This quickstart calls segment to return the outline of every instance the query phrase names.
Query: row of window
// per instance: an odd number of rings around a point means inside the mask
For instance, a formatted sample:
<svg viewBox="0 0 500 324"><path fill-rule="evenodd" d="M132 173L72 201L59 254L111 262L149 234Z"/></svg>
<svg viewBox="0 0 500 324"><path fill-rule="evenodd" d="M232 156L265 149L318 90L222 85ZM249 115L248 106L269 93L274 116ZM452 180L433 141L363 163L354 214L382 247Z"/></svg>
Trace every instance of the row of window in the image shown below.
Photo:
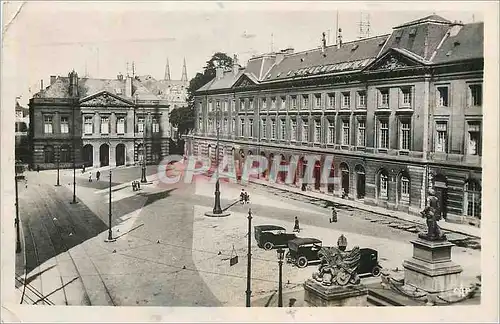
<svg viewBox="0 0 500 324"><path fill-rule="evenodd" d="M481 216L481 189L479 184L475 181L467 181L464 186L463 202L464 200L463 209L463 215L478 218ZM379 199L388 199L388 194L389 180L388 173L384 170L379 173L378 178L377 194ZM410 194L410 180L406 175L401 176L399 185L400 191L400 202L403 203L409 204Z"/></svg>
<svg viewBox="0 0 500 324"><path fill-rule="evenodd" d="M319 93L312 95L313 99L313 109L321 109L324 105L330 109L335 109L336 93L327 93L325 98L324 94ZM260 99L260 109L264 109L277 110L277 104L280 103L279 108L285 111L287 106L287 96L279 96L281 97L263 98ZM397 87L399 104L400 108L411 108L413 105L412 101L413 97L413 86ZM468 106L482 106L482 84L468 84ZM303 95L290 95L289 110L295 110L299 108L299 103L301 109L310 109L310 93ZM436 87L436 106L441 107L449 107L449 85L440 85ZM388 108L390 103L390 88L378 88L377 93L378 98L377 105L380 108ZM215 100L215 108L224 112L232 111L236 111L236 98L230 101L226 100ZM239 112L248 110L251 111L255 110L254 98L239 98ZM367 101L367 95L365 90L355 92L356 98L356 108L361 109L366 109ZM340 101L341 109L350 109L351 105L351 91L340 92ZM214 112L214 101L209 99L208 106L208 112ZM200 116L202 113L201 102L197 106Z"/></svg>
<svg viewBox="0 0 500 324"><path fill-rule="evenodd" d="M334 121L328 119L324 125L318 120L314 120L313 125L312 140L309 139L309 125L307 120L301 120L300 128L297 127L297 120L290 119L287 127L286 119L260 119L260 134L254 134L254 120L250 119L246 120L242 118L239 121L238 136L251 138L258 137L262 139L300 141L307 142L335 144L335 130ZM341 120L340 145L355 145L359 147L366 147L366 124L364 119L356 119L356 137L355 142L351 142L351 124L350 120ZM480 149L481 145L481 125L479 121L469 121L467 124L467 137L466 151L468 155L481 155ZM448 148L447 142L448 136L448 121L436 121L434 152L448 153ZM376 147L380 149L389 149L389 122L388 118L377 118L376 123ZM398 119L399 125L398 133L400 150L411 150L411 119L402 117ZM232 119L231 129L229 129L228 119L224 119L221 126L222 134L227 135L231 134L236 131L236 120ZM216 126L212 119L208 119L208 132L214 134L216 130ZM199 119L199 129L201 129L203 120ZM326 134L322 135L324 126L326 130ZM323 135L327 137L322 141Z"/></svg>
<svg viewBox="0 0 500 324"><path fill-rule="evenodd" d="M111 124L109 116L101 116L100 123L100 134L109 134L110 132ZM50 134L54 133L53 115L44 115L44 134ZM92 116L84 116L84 134L94 134L94 124ZM125 117L119 116L116 119L116 134L125 134L126 130L126 126ZM64 134L68 134L70 130L69 123L69 118L66 116L60 116L60 126L59 133ZM140 133L144 132L145 122L144 117L137 117L136 131ZM151 122L152 132L155 133L160 133L160 126L157 118L153 117Z"/></svg>
<svg viewBox="0 0 500 324"><path fill-rule="evenodd" d="M467 93L467 107L477 107L482 106L482 84L475 83L471 84L468 84ZM436 107L450 107L450 90L448 85L438 85L436 88Z"/></svg>
<svg viewBox="0 0 500 324"><path fill-rule="evenodd" d="M44 133L49 134L50 134L54 133L53 116L51 115L44 115ZM69 133L70 129L69 124L69 117L67 116L60 116L60 127L59 131L60 133L65 134Z"/></svg>
<svg viewBox="0 0 500 324"><path fill-rule="evenodd" d="M330 109L335 109L336 93L328 93L324 99L322 94L314 94L313 109L321 109L324 105ZM304 95L294 95L290 96L290 102L289 109L294 110L299 109L299 102L301 109L309 109L310 105L310 94ZM411 107L412 90L411 87L400 88L401 106L406 107ZM235 111L236 105L236 99L231 100L231 110L227 100L216 100L216 110L221 110L224 112L230 111ZM349 109L351 105L351 91L340 92L340 105L341 109ZM272 98L261 98L261 109L277 110L277 97ZM366 91L356 91L356 108L366 109L367 101ZM389 88L379 90L379 106L384 107L389 105ZM279 97L280 109L286 109L287 96ZM247 107L249 111L253 111L255 107L253 98L249 98ZM246 99L239 99L240 111L245 111ZM208 101L208 112L214 112L213 101ZM201 114L201 105L199 105L199 110Z"/></svg>

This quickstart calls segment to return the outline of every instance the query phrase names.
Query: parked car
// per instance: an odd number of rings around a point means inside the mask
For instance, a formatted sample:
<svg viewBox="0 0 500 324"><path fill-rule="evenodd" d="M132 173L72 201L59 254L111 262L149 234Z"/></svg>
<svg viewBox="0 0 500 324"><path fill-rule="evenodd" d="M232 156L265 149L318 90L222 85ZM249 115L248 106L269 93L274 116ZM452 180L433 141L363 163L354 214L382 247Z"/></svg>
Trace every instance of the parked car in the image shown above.
<svg viewBox="0 0 500 324"><path fill-rule="evenodd" d="M288 244L289 251L287 252L286 257L287 262L297 265L297 267L302 268L306 267L311 262L315 263L320 261L318 253L322 246L322 241L318 239L312 238L296 238L289 241Z"/></svg>
<svg viewBox="0 0 500 324"><path fill-rule="evenodd" d="M368 275L379 276L381 271L381 267L378 262L378 253L376 250L369 248L361 248L360 251L361 255L360 259L360 263L356 272L360 275Z"/></svg>
<svg viewBox="0 0 500 324"><path fill-rule="evenodd" d="M281 247L288 247L288 241L296 238L296 234L287 233L285 228L280 226L272 225L259 225L254 227L254 233L257 244L260 248L264 248L266 250L270 250L274 248Z"/></svg>

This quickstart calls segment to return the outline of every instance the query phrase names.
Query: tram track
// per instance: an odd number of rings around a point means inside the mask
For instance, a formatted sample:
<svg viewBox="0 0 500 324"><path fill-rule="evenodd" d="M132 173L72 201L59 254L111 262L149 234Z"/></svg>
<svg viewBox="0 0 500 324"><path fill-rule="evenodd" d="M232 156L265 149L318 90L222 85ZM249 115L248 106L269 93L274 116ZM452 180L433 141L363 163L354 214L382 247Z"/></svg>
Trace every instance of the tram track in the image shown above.
<svg viewBox="0 0 500 324"><path fill-rule="evenodd" d="M112 306L117 306L99 270L87 251L81 242L79 246L92 266L107 296L107 298L111 303ZM69 248L67 251L77 272L83 287L85 291L85 298L89 305L92 305L91 299L82 277L74 258L69 251ZM91 225L82 219L81 222L81 228L83 237L90 238L94 236L87 227ZM71 229L71 233L73 233L75 238L78 232L76 224L72 221L71 217L68 217L64 220L67 220ZM55 207L56 202L53 195L45 194L44 200L44 204L48 207L46 201L50 201ZM61 204L64 209L64 214L69 215L75 215L75 212L70 210L65 203ZM57 224L52 220L55 226L57 227ZM62 238L62 232L61 235Z"/></svg>

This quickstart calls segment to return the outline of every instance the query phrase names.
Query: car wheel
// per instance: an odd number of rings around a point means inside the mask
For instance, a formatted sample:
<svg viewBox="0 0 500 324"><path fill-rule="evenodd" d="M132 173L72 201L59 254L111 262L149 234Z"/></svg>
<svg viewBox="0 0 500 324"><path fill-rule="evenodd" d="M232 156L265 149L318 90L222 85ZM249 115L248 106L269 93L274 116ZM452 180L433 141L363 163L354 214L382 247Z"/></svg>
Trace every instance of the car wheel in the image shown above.
<svg viewBox="0 0 500 324"><path fill-rule="evenodd" d="M271 250L273 247L274 246L273 243L269 242L266 242L264 245L264 249L267 250Z"/></svg>
<svg viewBox="0 0 500 324"><path fill-rule="evenodd" d="M304 256L302 256L298 258L297 262L297 266L300 268L304 268L308 265L308 261L306 257Z"/></svg>
<svg viewBox="0 0 500 324"><path fill-rule="evenodd" d="M372 270L372 275L375 277L379 276L381 272L381 268L379 266L375 266Z"/></svg>

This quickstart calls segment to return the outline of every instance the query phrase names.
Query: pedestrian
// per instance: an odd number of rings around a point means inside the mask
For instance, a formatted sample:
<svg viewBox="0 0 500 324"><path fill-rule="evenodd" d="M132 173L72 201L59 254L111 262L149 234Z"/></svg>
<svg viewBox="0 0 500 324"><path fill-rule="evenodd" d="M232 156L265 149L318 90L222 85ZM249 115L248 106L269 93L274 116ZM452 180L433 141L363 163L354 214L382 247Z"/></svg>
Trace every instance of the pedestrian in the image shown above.
<svg viewBox="0 0 500 324"><path fill-rule="evenodd" d="M82 173L85 173L85 164L83 164L82 167Z"/></svg>
<svg viewBox="0 0 500 324"><path fill-rule="evenodd" d="M244 189L242 187L240 194L240 203L243 204L245 203L246 199L246 193Z"/></svg>
<svg viewBox="0 0 500 324"><path fill-rule="evenodd" d="M296 215L295 220L295 222L293 232L295 232L299 233L300 231L300 227L298 218Z"/></svg>
<svg viewBox="0 0 500 324"><path fill-rule="evenodd" d="M100 177L100 171L97 171L96 174L96 181L99 181Z"/></svg>
<svg viewBox="0 0 500 324"><path fill-rule="evenodd" d="M40 170L40 166L38 164L37 166L37 172L41 171Z"/></svg>
<svg viewBox="0 0 500 324"><path fill-rule="evenodd" d="M337 213L335 207L332 207L332 215L330 219L330 223L337 222Z"/></svg>
<svg viewBox="0 0 500 324"><path fill-rule="evenodd" d="M90 172L89 175L89 182L92 182L92 172Z"/></svg>
<svg viewBox="0 0 500 324"><path fill-rule="evenodd" d="M338 248L342 251L345 251L347 246L347 240L346 238L342 233L337 242L337 244Z"/></svg>

